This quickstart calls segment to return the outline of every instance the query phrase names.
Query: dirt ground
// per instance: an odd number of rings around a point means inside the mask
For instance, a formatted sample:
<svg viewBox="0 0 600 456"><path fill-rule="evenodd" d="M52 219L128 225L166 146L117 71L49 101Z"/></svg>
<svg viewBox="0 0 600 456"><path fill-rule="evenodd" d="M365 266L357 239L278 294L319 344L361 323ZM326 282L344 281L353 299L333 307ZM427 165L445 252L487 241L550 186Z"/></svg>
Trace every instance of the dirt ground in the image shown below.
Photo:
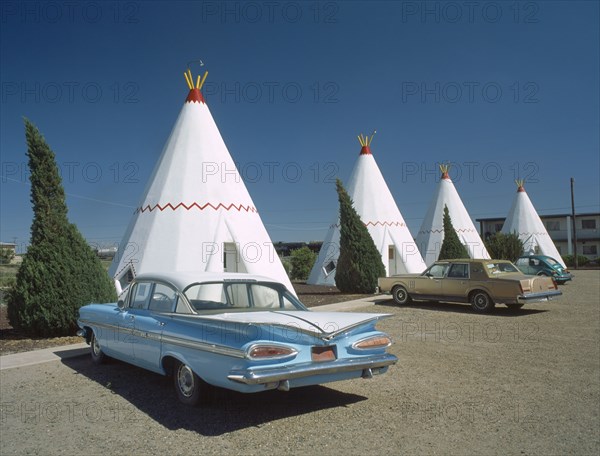
<svg viewBox="0 0 600 456"><path fill-rule="evenodd" d="M577 271L575 281L562 287L563 297L515 311L499 306L491 315L474 315L467 305L422 303L400 308L386 298L363 310L392 314L378 325L395 339L391 350L400 360L386 375L288 391L246 395L219 391L213 404L195 409L178 404L170 379L116 361L95 367L87 356L0 372L0 455L41 454L312 454L432 454L489 455L558 454L597 455L600 448L600 271Z"/></svg>

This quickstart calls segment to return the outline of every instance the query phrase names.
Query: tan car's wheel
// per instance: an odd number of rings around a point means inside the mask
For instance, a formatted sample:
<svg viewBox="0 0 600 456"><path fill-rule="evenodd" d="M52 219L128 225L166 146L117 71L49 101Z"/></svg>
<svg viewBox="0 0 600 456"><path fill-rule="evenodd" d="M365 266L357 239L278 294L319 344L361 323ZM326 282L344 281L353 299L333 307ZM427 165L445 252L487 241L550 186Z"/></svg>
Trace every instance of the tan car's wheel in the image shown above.
<svg viewBox="0 0 600 456"><path fill-rule="evenodd" d="M412 300L409 294L406 289L402 286L397 286L393 288L392 292L393 300L399 305L404 305L409 304Z"/></svg>
<svg viewBox="0 0 600 456"><path fill-rule="evenodd" d="M495 304L491 298L486 292L482 291L474 291L471 296L471 305L473 310L477 312L484 313L490 312L494 308Z"/></svg>

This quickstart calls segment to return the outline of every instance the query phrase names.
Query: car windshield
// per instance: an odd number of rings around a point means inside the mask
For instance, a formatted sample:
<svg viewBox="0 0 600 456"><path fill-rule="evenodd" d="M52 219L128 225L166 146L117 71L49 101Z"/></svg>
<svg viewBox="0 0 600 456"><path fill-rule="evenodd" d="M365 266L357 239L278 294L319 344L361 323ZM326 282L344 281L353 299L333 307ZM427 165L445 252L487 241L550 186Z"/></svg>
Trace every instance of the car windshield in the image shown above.
<svg viewBox="0 0 600 456"><path fill-rule="evenodd" d="M494 275L506 273L511 273L520 272L512 263L506 262L492 262L488 263L485 263L485 265L489 275Z"/></svg>
<svg viewBox="0 0 600 456"><path fill-rule="evenodd" d="M286 290L269 283L233 281L224 281L193 284L183 292L195 311L200 312L215 310L238 311L290 310L307 310L299 300Z"/></svg>

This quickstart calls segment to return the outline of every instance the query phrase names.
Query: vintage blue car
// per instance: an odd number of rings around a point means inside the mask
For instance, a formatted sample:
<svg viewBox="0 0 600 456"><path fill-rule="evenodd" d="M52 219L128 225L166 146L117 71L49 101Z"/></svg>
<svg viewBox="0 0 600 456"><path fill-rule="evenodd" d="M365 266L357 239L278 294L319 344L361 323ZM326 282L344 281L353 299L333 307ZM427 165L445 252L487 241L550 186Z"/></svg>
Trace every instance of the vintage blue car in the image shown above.
<svg viewBox="0 0 600 456"><path fill-rule="evenodd" d="M99 365L107 355L160 374L173 376L175 390L180 401L186 404L194 405L207 399L211 385L247 393L276 389L287 391L292 388L354 378L366 378L386 372L389 366L397 362L397 358L385 350L392 344L389 336L375 329L376 322L389 315L364 313L311 312L281 284L265 278L239 273L201 274L140 274L132 281L124 300L110 304L90 304L80 308L79 333L91 346L91 359Z"/></svg>

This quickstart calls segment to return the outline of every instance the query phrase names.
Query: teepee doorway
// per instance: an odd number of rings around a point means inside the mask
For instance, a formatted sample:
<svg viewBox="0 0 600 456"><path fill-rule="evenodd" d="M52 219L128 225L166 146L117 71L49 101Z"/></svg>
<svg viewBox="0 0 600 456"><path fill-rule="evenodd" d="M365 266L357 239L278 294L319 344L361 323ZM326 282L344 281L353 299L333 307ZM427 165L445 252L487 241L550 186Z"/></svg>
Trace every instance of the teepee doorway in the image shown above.
<svg viewBox="0 0 600 456"><path fill-rule="evenodd" d="M395 246L393 244L388 246L388 275L396 275L400 272L397 271L396 262L396 254L397 254Z"/></svg>
<svg viewBox="0 0 600 456"><path fill-rule="evenodd" d="M223 245L223 251L224 259L223 257L224 272L243 272L244 267L240 265L240 260L239 253L237 248L237 244L232 242L225 242Z"/></svg>

